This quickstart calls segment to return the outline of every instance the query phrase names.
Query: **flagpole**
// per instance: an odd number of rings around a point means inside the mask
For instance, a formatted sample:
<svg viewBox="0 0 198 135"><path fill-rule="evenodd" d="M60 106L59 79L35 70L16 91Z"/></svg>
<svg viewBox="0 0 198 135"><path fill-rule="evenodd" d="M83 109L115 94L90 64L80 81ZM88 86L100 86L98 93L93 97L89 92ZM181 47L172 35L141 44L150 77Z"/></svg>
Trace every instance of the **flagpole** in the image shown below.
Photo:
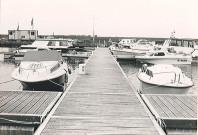
<svg viewBox="0 0 198 135"><path fill-rule="evenodd" d="M34 20L33 16L31 21L32 31L34 29L33 18Z"/></svg>
<svg viewBox="0 0 198 135"><path fill-rule="evenodd" d="M18 24L17 30L19 30L19 21Z"/></svg>

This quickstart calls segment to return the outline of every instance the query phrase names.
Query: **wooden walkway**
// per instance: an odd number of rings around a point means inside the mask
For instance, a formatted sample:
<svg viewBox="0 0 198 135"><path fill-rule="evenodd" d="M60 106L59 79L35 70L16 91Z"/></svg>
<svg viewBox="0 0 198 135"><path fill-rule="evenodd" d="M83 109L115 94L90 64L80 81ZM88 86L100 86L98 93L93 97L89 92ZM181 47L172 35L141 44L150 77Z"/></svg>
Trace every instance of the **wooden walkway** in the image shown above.
<svg viewBox="0 0 198 135"><path fill-rule="evenodd" d="M145 102L154 115L158 121L162 119L164 123L166 128L172 130L166 130L175 133L175 131L171 129L177 129L177 132L182 131L178 134L184 134L184 131L189 134L196 134L197 128L197 96L193 95L175 95L159 94L161 95L155 94L144 94L146 95L142 95L142 97Z"/></svg>
<svg viewBox="0 0 198 135"><path fill-rule="evenodd" d="M44 127L44 129L39 129L42 135L49 134L62 134L66 135L77 134L77 135L81 134L85 135L90 134L144 134L156 135L159 133L151 119L145 110L145 109L134 92L132 88L114 59L107 48L98 48L95 53L91 57L88 62L86 66L86 75L79 75L53 114L50 118L48 122Z"/></svg>

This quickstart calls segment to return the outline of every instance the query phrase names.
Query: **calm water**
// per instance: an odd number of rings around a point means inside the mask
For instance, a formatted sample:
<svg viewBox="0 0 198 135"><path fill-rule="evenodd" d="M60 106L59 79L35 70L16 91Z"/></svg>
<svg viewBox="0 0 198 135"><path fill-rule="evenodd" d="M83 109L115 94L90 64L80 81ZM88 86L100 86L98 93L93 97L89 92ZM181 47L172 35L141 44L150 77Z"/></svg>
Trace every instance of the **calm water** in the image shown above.
<svg viewBox="0 0 198 135"><path fill-rule="evenodd" d="M155 94L198 94L198 71L197 64L195 63L190 64L192 65L175 65L179 67L180 67L185 74L187 76L191 78L194 84L194 86L187 89L186 91L186 88L184 93L184 89L180 89L182 88L176 90L172 88L170 88L169 90L163 89L165 88L160 88L156 86L155 87L156 90L155 91L153 86L152 89L148 89L151 87L149 87L146 89L150 91L146 94L150 93ZM141 83L137 77L137 74L142 65L140 62L134 61L120 61L122 60L118 61L123 70L136 89L136 90L141 88L140 87Z"/></svg>
<svg viewBox="0 0 198 135"><path fill-rule="evenodd" d="M22 91L22 87L20 83L16 80L13 81L12 77L11 79L11 74L13 70L17 67L17 63L20 61L11 60L7 60L3 62L1 60L0 65L0 91L4 91L8 90L6 91L17 90ZM70 74L69 75L69 80L67 81L71 82L73 78L78 72L78 65L85 62L88 59L72 59L70 58L66 59L68 58L64 59L68 62L68 67L72 67L71 68L72 73Z"/></svg>

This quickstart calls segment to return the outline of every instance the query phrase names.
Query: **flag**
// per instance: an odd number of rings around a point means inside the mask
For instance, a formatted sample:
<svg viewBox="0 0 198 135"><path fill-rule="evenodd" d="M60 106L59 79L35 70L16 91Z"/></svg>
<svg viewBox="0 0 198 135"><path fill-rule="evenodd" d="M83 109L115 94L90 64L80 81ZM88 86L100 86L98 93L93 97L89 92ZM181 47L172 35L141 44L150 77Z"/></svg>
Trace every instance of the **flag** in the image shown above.
<svg viewBox="0 0 198 135"><path fill-rule="evenodd" d="M31 26L33 26L33 17L31 21Z"/></svg>
<svg viewBox="0 0 198 135"><path fill-rule="evenodd" d="M17 30L19 30L19 22L18 25Z"/></svg>

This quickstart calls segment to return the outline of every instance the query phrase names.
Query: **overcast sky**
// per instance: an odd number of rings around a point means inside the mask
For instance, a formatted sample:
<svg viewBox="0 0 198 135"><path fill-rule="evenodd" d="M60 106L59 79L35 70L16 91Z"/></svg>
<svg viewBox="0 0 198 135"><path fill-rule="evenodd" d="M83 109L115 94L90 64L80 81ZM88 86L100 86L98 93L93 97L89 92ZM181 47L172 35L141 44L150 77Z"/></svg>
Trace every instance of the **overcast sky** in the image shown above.
<svg viewBox="0 0 198 135"><path fill-rule="evenodd" d="M93 15L95 18L94 25L95 34L99 36L127 36L136 37L140 36L147 37L169 37L174 29L176 33L175 36L179 38L198 38L198 19L197 15L198 11L198 0L1 0L0 19L1 20L0 27L0 34L7 34L8 30L17 29L18 22L21 30L32 29L31 24L32 16L34 19L34 29L38 30L39 34L52 34L71 35L92 35L93 27Z"/></svg>

